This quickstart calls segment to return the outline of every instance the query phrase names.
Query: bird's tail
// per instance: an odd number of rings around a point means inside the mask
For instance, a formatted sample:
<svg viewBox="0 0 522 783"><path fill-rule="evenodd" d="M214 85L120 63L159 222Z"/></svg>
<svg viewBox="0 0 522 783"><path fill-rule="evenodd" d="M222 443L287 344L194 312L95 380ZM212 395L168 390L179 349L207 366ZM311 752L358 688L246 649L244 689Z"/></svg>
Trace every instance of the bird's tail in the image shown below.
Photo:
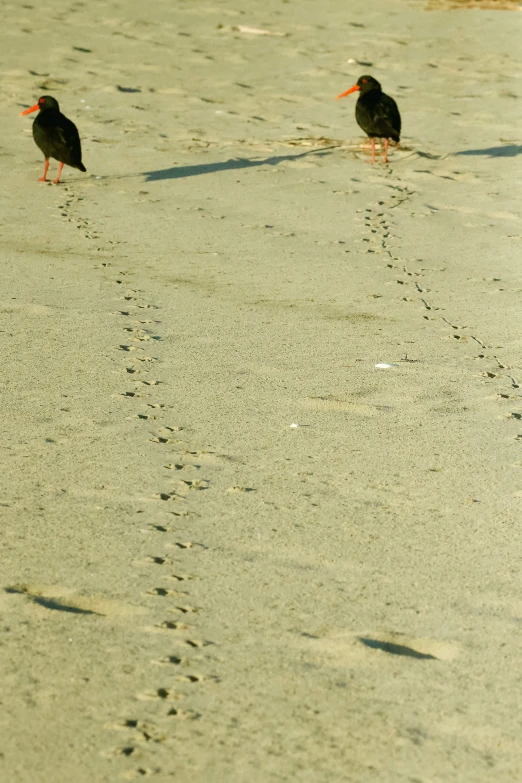
<svg viewBox="0 0 522 783"><path fill-rule="evenodd" d="M77 167L81 172L85 172L87 171L83 164L81 163L79 163Z"/></svg>

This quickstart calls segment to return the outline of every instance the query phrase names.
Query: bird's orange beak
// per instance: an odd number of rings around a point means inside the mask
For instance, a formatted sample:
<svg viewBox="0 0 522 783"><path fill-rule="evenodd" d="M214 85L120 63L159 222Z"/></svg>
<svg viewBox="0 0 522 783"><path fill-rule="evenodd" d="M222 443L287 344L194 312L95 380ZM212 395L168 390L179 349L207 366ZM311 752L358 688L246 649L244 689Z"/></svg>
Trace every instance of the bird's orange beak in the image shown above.
<svg viewBox="0 0 522 783"><path fill-rule="evenodd" d="M352 93L360 90L360 87L356 84L346 91L336 96L335 100L337 100L347 96L348 95Z"/></svg>
<svg viewBox="0 0 522 783"><path fill-rule="evenodd" d="M41 108L39 104L38 103L33 106L23 111L19 114L19 116L23 116L38 110Z"/></svg>

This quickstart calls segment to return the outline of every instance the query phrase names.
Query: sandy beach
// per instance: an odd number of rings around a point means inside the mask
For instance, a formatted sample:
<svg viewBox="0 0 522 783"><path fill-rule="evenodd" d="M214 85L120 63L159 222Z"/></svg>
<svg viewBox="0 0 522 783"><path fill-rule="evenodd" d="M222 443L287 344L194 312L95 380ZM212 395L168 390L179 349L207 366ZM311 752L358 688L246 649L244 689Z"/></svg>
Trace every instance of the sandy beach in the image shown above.
<svg viewBox="0 0 522 783"><path fill-rule="evenodd" d="M522 780L520 685L522 666L522 481L521 62L517 60L522 22L516 3L445 3L411 0L221 2L49 2L44 5L5 2L0 51L4 109L0 116L2 171L0 246L2 390L0 718L0 779L6 783L110 783L148 779L160 783L515 783ZM61 184L38 183L44 162L21 111L47 93L79 128L87 174L65 167ZM369 164L370 145L354 119L355 96L333 100L365 73L372 73L401 107L402 143L390 149L390 165Z"/></svg>

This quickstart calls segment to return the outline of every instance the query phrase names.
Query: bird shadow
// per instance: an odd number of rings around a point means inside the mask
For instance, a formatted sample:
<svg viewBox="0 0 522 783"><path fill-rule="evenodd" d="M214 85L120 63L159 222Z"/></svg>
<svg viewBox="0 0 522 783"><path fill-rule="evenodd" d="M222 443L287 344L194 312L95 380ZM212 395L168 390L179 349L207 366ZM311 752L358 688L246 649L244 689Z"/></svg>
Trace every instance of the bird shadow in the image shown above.
<svg viewBox="0 0 522 783"><path fill-rule="evenodd" d="M79 607L64 604L54 599L48 598L41 596L32 597L33 602L38 604L48 609L58 611L62 611L67 613L96 615L100 613L91 610L83 609Z"/></svg>
<svg viewBox="0 0 522 783"><path fill-rule="evenodd" d="M201 175L217 173L221 171L226 171L265 166L275 166L286 161L293 161L313 155L319 157L325 156L331 154L329 151L335 147L328 147L320 150L311 150L295 155L285 155L275 156L263 159L233 158L220 162L202 164L187 166L180 166L146 172L142 172L146 182L192 177Z"/></svg>
<svg viewBox="0 0 522 783"><path fill-rule="evenodd" d="M512 144L481 149L466 150L454 153L457 156L486 156L491 158L502 157L514 157L522 153L522 145L516 144Z"/></svg>
<svg viewBox="0 0 522 783"><path fill-rule="evenodd" d="M426 653L422 653L408 646L386 641L382 641L367 637L358 637L361 642L366 646L372 649L377 649L390 654L395 655L427 660L436 660L436 656Z"/></svg>

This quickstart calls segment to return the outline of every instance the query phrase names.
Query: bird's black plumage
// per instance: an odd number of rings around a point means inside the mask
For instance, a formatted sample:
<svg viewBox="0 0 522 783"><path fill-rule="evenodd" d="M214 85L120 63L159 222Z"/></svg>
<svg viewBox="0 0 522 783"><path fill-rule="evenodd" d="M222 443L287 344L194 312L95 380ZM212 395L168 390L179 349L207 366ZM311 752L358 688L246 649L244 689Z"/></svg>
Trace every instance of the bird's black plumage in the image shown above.
<svg viewBox="0 0 522 783"><path fill-rule="evenodd" d="M33 138L45 157L44 172L39 181L47 181L47 173L49 166L49 158L54 158L59 161L57 178L53 180L55 184L59 183L64 163L85 173L86 169L82 162L81 141L75 124L60 112L58 102L52 96L42 96L35 105L21 112L21 116L29 114L35 111L39 112L32 126Z"/></svg>
<svg viewBox="0 0 522 783"><path fill-rule="evenodd" d="M357 122L370 138L390 138L396 142L400 141L401 123L401 117L395 100L383 92L380 83L371 76L362 76L357 82L360 94L356 104L355 114Z"/></svg>
<svg viewBox="0 0 522 783"><path fill-rule="evenodd" d="M86 170L82 163L81 143L78 131L74 123L60 112L58 102L50 96L42 96L38 102L40 109L32 128L34 140L46 159L51 157L61 162L85 172Z"/></svg>
<svg viewBox="0 0 522 783"><path fill-rule="evenodd" d="M372 153L372 163L375 159L375 138L384 138L384 162L388 162L387 154L389 139L399 143L401 130L401 118L398 107L394 99L382 92L381 84L373 77L369 75L362 75L353 87L337 96L337 100L357 91L360 93L356 106L355 112L357 123L371 139Z"/></svg>

